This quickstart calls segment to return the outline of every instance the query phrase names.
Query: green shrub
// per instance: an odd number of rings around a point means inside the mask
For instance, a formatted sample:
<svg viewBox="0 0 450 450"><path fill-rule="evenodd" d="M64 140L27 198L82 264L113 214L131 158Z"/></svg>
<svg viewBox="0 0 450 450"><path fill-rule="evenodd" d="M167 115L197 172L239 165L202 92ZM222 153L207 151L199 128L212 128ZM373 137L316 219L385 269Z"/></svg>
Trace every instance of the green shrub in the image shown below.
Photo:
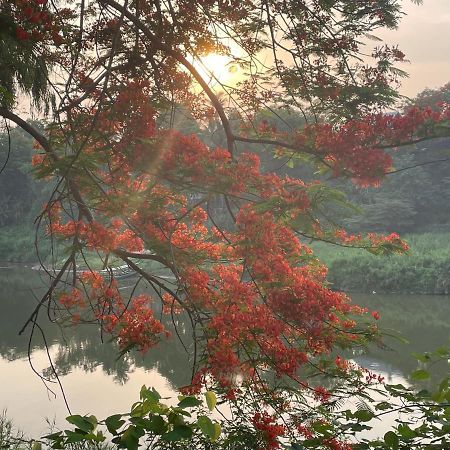
<svg viewBox="0 0 450 450"><path fill-rule="evenodd" d="M360 249L354 249L342 248L328 244L320 243L312 244L316 254L329 268L329 280L334 289L357 292L400 293L427 294L450 294L450 233L424 233L426 234L405 235L405 239L411 247L407 255L377 256Z"/></svg>

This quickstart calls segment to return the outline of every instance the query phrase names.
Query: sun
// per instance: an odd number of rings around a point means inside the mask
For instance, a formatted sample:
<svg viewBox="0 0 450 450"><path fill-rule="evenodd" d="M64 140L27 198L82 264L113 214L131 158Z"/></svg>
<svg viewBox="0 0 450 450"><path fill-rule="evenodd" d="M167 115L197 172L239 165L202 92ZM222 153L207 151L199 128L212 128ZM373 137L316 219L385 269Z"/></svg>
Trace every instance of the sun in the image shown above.
<svg viewBox="0 0 450 450"><path fill-rule="evenodd" d="M232 59L225 55L212 53L205 56L203 56L194 61L194 65L197 70L205 81L211 86L230 85L235 83L240 76L239 71L239 67L235 64L232 63Z"/></svg>

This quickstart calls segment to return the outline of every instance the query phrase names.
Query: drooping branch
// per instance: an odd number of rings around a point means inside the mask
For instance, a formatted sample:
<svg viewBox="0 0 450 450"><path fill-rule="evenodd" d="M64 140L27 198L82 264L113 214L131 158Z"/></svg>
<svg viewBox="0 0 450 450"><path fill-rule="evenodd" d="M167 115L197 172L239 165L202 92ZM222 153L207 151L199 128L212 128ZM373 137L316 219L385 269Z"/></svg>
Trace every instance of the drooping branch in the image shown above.
<svg viewBox="0 0 450 450"><path fill-rule="evenodd" d="M40 310L45 303L50 299L52 295L59 283L64 274L67 270L72 262L72 256L70 256L65 262L55 277L52 281L47 291L38 303L25 323L19 331L19 335L23 334L23 333L29 325L35 323Z"/></svg>
<svg viewBox="0 0 450 450"><path fill-rule="evenodd" d="M120 249L115 249L112 253L120 258L125 261L125 260L130 258L135 259L149 260L158 262L162 264L166 267L172 270L175 270L173 266L167 259L155 254L143 253L139 253L131 252Z"/></svg>
<svg viewBox="0 0 450 450"><path fill-rule="evenodd" d="M313 155L318 156L317 152L316 152L311 148L306 147L292 144L282 141L262 138L250 138L243 136L233 135L234 140L237 141L265 145L269 145L287 149L291 150L295 152L301 152Z"/></svg>
<svg viewBox="0 0 450 450"><path fill-rule="evenodd" d="M386 172L386 175L390 175L394 174L408 170L414 169L415 168L424 166L438 163L449 162L450 158L441 158L443 159L438 159L430 161L427 161L420 163L415 164L410 166L404 167Z"/></svg>
<svg viewBox="0 0 450 450"><path fill-rule="evenodd" d="M42 147L54 163L58 163L59 159L58 155L54 152L48 139L34 127L12 112L5 108L0 108L0 115L15 123L34 138ZM81 213L90 223L94 220L91 212L83 199L80 191L75 182L71 179L70 174L67 173L61 174L67 181L71 193Z"/></svg>
<svg viewBox="0 0 450 450"><path fill-rule="evenodd" d="M6 108L0 106L0 115L9 120L13 122L33 137L40 144L53 160L57 161L57 157L51 149L50 143L47 138L34 127L23 119L11 111Z"/></svg>
<svg viewBox="0 0 450 450"><path fill-rule="evenodd" d="M208 84L203 78L193 64L189 62L181 52L158 40L151 31L139 18L126 8L113 0L100 0L100 3L106 4L122 14L141 30L145 37L150 40L154 48L161 51L176 60L187 69L202 88L216 110L219 116L226 135L227 143L227 148L231 155L234 153L234 139L230 122L218 97L212 90Z"/></svg>

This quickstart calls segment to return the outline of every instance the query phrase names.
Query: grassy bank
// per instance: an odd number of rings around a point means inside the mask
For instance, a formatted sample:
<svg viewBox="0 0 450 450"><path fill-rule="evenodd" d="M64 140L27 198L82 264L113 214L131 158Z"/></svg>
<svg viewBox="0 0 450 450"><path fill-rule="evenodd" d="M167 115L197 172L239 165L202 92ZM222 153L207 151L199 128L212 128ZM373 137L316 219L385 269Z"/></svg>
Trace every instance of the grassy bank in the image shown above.
<svg viewBox="0 0 450 450"><path fill-rule="evenodd" d="M387 257L373 255L363 250L346 248L320 243L312 244L316 254L329 268L329 280L334 288L351 292L404 293L427 294L450 294L450 233L426 233L402 236L408 243L410 247L409 253L405 255L394 255Z"/></svg>
<svg viewBox="0 0 450 450"><path fill-rule="evenodd" d="M387 257L373 255L363 250L347 248L317 242L312 245L316 255L329 267L329 279L333 288L353 292L370 293L374 291L380 293L450 294L450 233L427 233L401 236L408 242L410 249L409 253L405 255L395 255ZM36 262L34 243L34 231L24 227L0 228L0 261L7 262ZM97 256L88 254L89 266L95 269L101 269L102 263ZM121 261L112 258L108 262L108 266L121 265ZM50 250L42 247L42 254L45 260L45 253Z"/></svg>
<svg viewBox="0 0 450 450"><path fill-rule="evenodd" d="M37 264L38 260L35 247L35 230L24 227L2 227L0 230L0 262L23 263L30 263ZM50 239L41 239L39 244L41 260L47 267L61 267L64 263L67 257L67 253L62 245L57 249L57 243L54 249L53 259L50 252ZM82 256L77 257L77 266L82 269L100 270L104 269L104 261L95 252L86 250ZM152 270L160 269L160 265L154 261L140 260L139 263L140 267ZM124 265L122 260L112 255L110 255L107 261L107 267L114 267Z"/></svg>
<svg viewBox="0 0 450 450"><path fill-rule="evenodd" d="M29 227L21 226L16 226L14 227L4 227L0 228L0 261L5 262L34 262L37 260L35 246L35 230ZM50 249L43 249L44 253L48 251Z"/></svg>

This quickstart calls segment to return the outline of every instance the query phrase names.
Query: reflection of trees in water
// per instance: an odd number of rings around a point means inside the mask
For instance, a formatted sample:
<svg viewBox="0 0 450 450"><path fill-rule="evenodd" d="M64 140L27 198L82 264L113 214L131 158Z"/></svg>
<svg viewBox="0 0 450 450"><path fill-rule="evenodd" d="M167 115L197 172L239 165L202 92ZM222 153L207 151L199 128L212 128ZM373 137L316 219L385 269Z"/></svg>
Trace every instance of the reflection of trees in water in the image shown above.
<svg viewBox="0 0 450 450"><path fill-rule="evenodd" d="M53 356L52 360L57 372L61 376L68 374L76 367L86 372L92 372L100 367L102 371L111 376L119 383L127 383L129 374L136 368L155 369L175 386L182 386L188 382L191 374L188 356L176 333L172 332L172 337L163 341L144 356L134 351L118 358L120 352L116 343L109 341L101 342L99 329L94 325L81 325L75 328L60 328L42 315L40 323ZM18 336L18 332L37 302L31 292L44 288L42 277L38 272L24 269L0 270L0 281L2 288L0 299L2 311L0 318L0 357L11 361L27 356L29 335ZM178 332L188 350L192 341L189 328L183 320L174 318L179 321ZM45 344L38 332L33 339L33 350L45 348ZM171 318L162 321L169 331L174 331ZM156 303L155 305L155 316L161 312ZM45 372L49 377L52 370L50 366Z"/></svg>
<svg viewBox="0 0 450 450"><path fill-rule="evenodd" d="M29 336L25 334L20 337L18 333L28 316L34 308L37 301L33 293L38 297L45 287L41 276L38 272L25 269L6 269L0 271L0 302L1 306L0 327L0 354L3 358L11 360L25 357L27 354ZM48 342L53 342L56 338L58 331L56 327L48 327L44 322ZM44 343L36 342L32 345L36 348L42 348Z"/></svg>
<svg viewBox="0 0 450 450"><path fill-rule="evenodd" d="M127 356L117 359L118 352L117 346L111 343L99 343L98 334L94 336L85 336L75 335L63 343L56 344L52 349L53 356L52 361L60 377L69 374L75 368L82 369L85 373L94 372L99 367L108 375L113 377L115 381L122 384L128 382L128 376L132 369L133 363L132 358ZM50 366L44 371L44 375L52 377L52 369Z"/></svg>
<svg viewBox="0 0 450 450"><path fill-rule="evenodd" d="M155 369L175 386L181 386L189 382L190 370L188 356L175 334L166 341L162 341L159 346L153 349L143 356L137 352L133 351L119 358L120 350L115 342L100 342L99 333L92 327L79 326L72 336L63 342L58 342L56 353L53 359L53 363L59 375L65 375L69 373L75 368L79 368L86 372L92 372L100 367L108 376L113 376L115 381L119 383L126 383L130 374L135 368L150 369ZM189 338L187 327L184 331L178 330L186 344ZM165 326L170 329L170 322Z"/></svg>
<svg viewBox="0 0 450 450"><path fill-rule="evenodd" d="M395 338L385 337L386 348L371 347L370 355L404 374L408 374L417 367L417 361L411 356L412 352L421 353L434 350L438 347L447 343L450 335L450 296L404 295L366 295L359 294L353 296L353 302L379 312L381 317L379 323L380 328L392 334L396 334L407 340L407 344ZM435 368L435 375L439 377L439 368Z"/></svg>
<svg viewBox="0 0 450 450"><path fill-rule="evenodd" d="M126 383L128 376L135 368L155 369L175 386L185 385L189 380L191 372L189 357L175 332L167 341L163 340L159 345L143 356L136 352L131 352L118 359L119 351L115 342L101 342L98 328L92 325L61 329L50 323L43 315L41 322L48 344L52 346L53 361L59 374L64 376L76 367L90 373L99 368L120 383ZM391 338L386 338L387 349L371 348L370 355L382 363L406 374L415 368L415 362L411 355L411 351L420 352L431 350L447 341L450 331L450 297L394 295L353 295L354 302L380 312L380 328L394 330L410 342L407 346ZM9 361L27 356L28 335L18 336L18 331L34 307L36 301L30 290L43 289L42 276L33 270L0 270L2 316L0 316L0 356ZM174 317L178 321L177 330L189 352L191 350L192 340L188 322L181 317ZM32 348L44 349L44 343L40 336L36 335ZM174 331L172 320L169 318L163 321L169 330ZM160 312L158 304L155 301L156 317ZM139 289L145 289L144 285Z"/></svg>

